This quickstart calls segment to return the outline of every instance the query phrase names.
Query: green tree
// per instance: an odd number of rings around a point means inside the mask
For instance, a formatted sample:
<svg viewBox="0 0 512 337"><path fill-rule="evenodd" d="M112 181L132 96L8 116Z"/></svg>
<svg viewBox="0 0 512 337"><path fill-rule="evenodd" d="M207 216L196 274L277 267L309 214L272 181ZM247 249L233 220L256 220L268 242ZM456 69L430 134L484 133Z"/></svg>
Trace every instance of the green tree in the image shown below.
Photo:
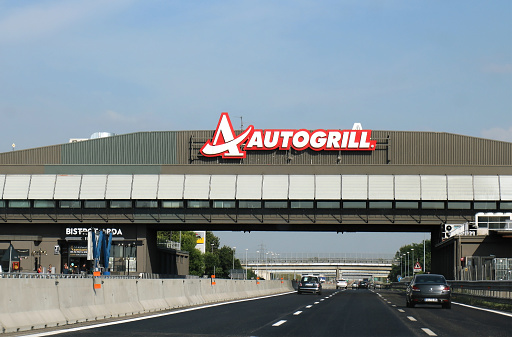
<svg viewBox="0 0 512 337"><path fill-rule="evenodd" d="M256 273L251 269L247 269L247 278L248 280L252 279L256 279Z"/></svg>
<svg viewBox="0 0 512 337"><path fill-rule="evenodd" d="M210 231L206 231L205 246L205 253L203 254L196 248L197 238L195 232L189 231L181 231L181 238L179 230L174 232L158 232L158 239L164 241L170 239L176 242L181 242L181 249L189 252L189 274L198 276L215 274L217 278L228 278L233 265L233 257L234 251L231 247L224 246L220 248L220 239ZM234 259L235 269L243 269L239 259ZM252 271L250 271L249 277L252 277Z"/></svg>
<svg viewBox="0 0 512 337"><path fill-rule="evenodd" d="M205 272L204 267L204 254L201 253L198 249L194 248L193 249L189 251L189 274L192 275L199 276L203 276Z"/></svg>
<svg viewBox="0 0 512 337"><path fill-rule="evenodd" d="M395 262L388 276L391 282L397 282L397 276L400 275L403 277L407 276L412 276L413 272L414 265L418 262L423 266L423 259L424 243L425 245L425 263L424 270L428 272L431 270L431 240L425 240L425 242L409 244L401 247L395 254Z"/></svg>
<svg viewBox="0 0 512 337"><path fill-rule="evenodd" d="M240 261L236 258L233 260L235 251L230 247L224 246L218 250L219 255L219 260L220 266L222 270L222 273L216 273L220 277L225 278L229 278L231 269L233 268L233 262L234 260L234 265L235 269L242 269Z"/></svg>
<svg viewBox="0 0 512 337"><path fill-rule="evenodd" d="M171 240L179 243L181 238L181 250L189 252L189 275L202 276L205 272L205 261L203 254L196 248L197 240L196 232L190 231L174 231L171 236Z"/></svg>
<svg viewBox="0 0 512 337"><path fill-rule="evenodd" d="M206 234L205 246L206 246L205 250L211 252L212 250L215 251L219 249L220 243L220 239L216 236L210 231L207 231ZM212 247L213 244L213 249Z"/></svg>
<svg viewBox="0 0 512 337"><path fill-rule="evenodd" d="M211 275L215 274L217 278L227 278L230 276L230 272L233 266L233 255L235 251L230 247L226 246L220 247L220 239L210 231L207 231L205 240L206 250L204 257L205 275ZM243 269L239 259L235 259L235 269Z"/></svg>
<svg viewBox="0 0 512 337"><path fill-rule="evenodd" d="M170 240L172 232L168 231L157 231L157 243L163 243L169 240Z"/></svg>
<svg viewBox="0 0 512 337"><path fill-rule="evenodd" d="M220 264L219 259L217 254L209 252L204 253L205 274L206 275L210 276L215 274L217 277L218 273L217 268L220 268Z"/></svg>
<svg viewBox="0 0 512 337"><path fill-rule="evenodd" d="M176 242L180 242L181 244L181 250L188 251L190 251L196 247L197 241L197 237L194 231L175 231L173 232L172 233L171 240Z"/></svg>
<svg viewBox="0 0 512 337"><path fill-rule="evenodd" d="M207 230L205 240L205 252L204 256L205 272L206 275L213 275L215 274L218 278L223 273L221 268L220 261L218 252L220 243L220 239L216 236L210 231Z"/></svg>

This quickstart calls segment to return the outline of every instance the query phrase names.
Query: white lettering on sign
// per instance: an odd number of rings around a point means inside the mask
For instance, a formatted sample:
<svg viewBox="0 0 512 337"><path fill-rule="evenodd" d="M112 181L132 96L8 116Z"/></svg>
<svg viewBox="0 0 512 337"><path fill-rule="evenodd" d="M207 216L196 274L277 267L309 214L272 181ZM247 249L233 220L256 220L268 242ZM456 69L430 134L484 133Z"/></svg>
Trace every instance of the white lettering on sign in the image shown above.
<svg viewBox="0 0 512 337"><path fill-rule="evenodd" d="M253 150L272 150L276 149L285 150L292 148L299 151L309 148L316 151L328 150L335 151L373 151L376 147L376 141L371 139L371 130L363 130L359 123L353 124L356 126L351 130L324 130L320 129L312 132L304 129L296 130L266 130L256 129L251 125L242 133L237 137L234 131L228 113L222 113L216 130L212 140L204 144L200 151L204 156L211 157L221 156L224 158L246 158L246 151ZM241 147L245 142L246 144L242 151Z"/></svg>
<svg viewBox="0 0 512 337"><path fill-rule="evenodd" d="M90 228L66 228L65 231L66 235L77 236L86 236ZM108 234L112 233L113 236L122 236L123 234L121 229L117 228L108 228L104 229L105 233Z"/></svg>

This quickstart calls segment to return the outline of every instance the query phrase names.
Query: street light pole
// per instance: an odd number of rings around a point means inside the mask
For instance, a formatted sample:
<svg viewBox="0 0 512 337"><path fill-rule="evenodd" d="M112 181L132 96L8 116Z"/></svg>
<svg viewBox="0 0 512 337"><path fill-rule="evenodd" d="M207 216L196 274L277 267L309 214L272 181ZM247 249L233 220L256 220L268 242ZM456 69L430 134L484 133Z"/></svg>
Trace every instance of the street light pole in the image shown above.
<svg viewBox="0 0 512 337"><path fill-rule="evenodd" d="M267 280L268 276L267 278L268 270L268 265L267 261L268 253L267 251L265 254L265 280Z"/></svg>
<svg viewBox="0 0 512 337"><path fill-rule="evenodd" d="M247 257L248 249L245 249L246 253L245 266L246 266L245 269L245 278L247 281L248 276L248 272Z"/></svg>
<svg viewBox="0 0 512 337"><path fill-rule="evenodd" d="M424 235L423 246L423 271L425 274L426 269L425 260L425 237Z"/></svg>
<svg viewBox="0 0 512 337"><path fill-rule="evenodd" d="M232 266L231 279L233 279L234 267L234 262L236 247L233 247L233 251L232 258L233 256L232 262Z"/></svg>
<svg viewBox="0 0 512 337"><path fill-rule="evenodd" d="M259 253L261 252L257 251L257 267L256 276L259 277Z"/></svg>
<svg viewBox="0 0 512 337"><path fill-rule="evenodd" d="M407 276L409 276L409 263L410 265L409 260L410 262L409 257L409 253L410 253L408 250L407 255L407 266L406 264L407 272Z"/></svg>
<svg viewBox="0 0 512 337"><path fill-rule="evenodd" d="M414 267L415 263L414 258L414 248L411 249L412 253L412 276L414 276Z"/></svg>
<svg viewBox="0 0 512 337"><path fill-rule="evenodd" d="M214 245L215 244L211 243L211 248L212 258L212 262L213 260L213 249ZM214 271L213 275L215 275L215 263L214 266Z"/></svg>
<svg viewBox="0 0 512 337"><path fill-rule="evenodd" d="M400 254L400 266L401 270L400 274L403 278L403 273L402 268L403 270L402 258L402 254Z"/></svg>

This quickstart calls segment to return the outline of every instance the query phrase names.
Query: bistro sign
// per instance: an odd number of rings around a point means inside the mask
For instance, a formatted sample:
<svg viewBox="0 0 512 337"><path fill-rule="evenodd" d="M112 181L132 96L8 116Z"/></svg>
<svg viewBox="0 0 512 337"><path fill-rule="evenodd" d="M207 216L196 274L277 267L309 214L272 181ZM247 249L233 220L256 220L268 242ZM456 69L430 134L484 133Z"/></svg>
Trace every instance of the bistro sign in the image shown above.
<svg viewBox="0 0 512 337"><path fill-rule="evenodd" d="M231 122L228 113L222 113L212 140L208 140L203 146L200 151L203 156L212 157L222 156L222 158L246 158L246 151L253 150L272 150L276 149L285 150L292 148L299 151L310 149L317 151L327 150L334 151L371 151L375 150L376 144L376 140L371 140L371 130L361 130L357 129L349 130L326 130L320 129L311 132L305 129L296 130L282 129L276 129L266 130L256 129L251 125L238 136L235 133Z"/></svg>
<svg viewBox="0 0 512 337"><path fill-rule="evenodd" d="M87 237L88 233L88 232L92 229L88 228L87 228L65 227L65 234L69 236L80 236ZM108 236L111 232L113 236L122 236L123 234L121 229L119 228L105 228L107 229L103 229Z"/></svg>

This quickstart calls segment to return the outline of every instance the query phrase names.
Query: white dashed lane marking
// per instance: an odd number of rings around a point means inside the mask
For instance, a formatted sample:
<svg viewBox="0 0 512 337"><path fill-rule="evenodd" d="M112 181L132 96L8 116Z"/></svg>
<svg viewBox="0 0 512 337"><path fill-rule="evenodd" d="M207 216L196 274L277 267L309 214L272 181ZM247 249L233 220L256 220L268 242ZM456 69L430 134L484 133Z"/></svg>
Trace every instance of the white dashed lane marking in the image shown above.
<svg viewBox="0 0 512 337"><path fill-rule="evenodd" d="M298 311L293 314L293 315L298 316L296 315L300 315L302 312L303 311Z"/></svg>
<svg viewBox="0 0 512 337"><path fill-rule="evenodd" d="M314 304L319 304L321 302L314 302Z"/></svg>
<svg viewBox="0 0 512 337"><path fill-rule="evenodd" d="M427 328L422 328L422 329L427 335L432 336L437 336L437 334L436 334L431 330Z"/></svg>
<svg viewBox="0 0 512 337"><path fill-rule="evenodd" d="M403 313L406 312L402 309L398 309L399 312Z"/></svg>
<svg viewBox="0 0 512 337"><path fill-rule="evenodd" d="M280 321L279 321L273 324L274 325L271 325L276 327L281 325L287 322L286 320L282 320Z"/></svg>
<svg viewBox="0 0 512 337"><path fill-rule="evenodd" d="M411 321L416 322L417 321L414 317L410 316L407 316L407 318Z"/></svg>
<svg viewBox="0 0 512 337"><path fill-rule="evenodd" d="M312 307L312 305L309 305L305 307L308 308L308 309Z"/></svg>

